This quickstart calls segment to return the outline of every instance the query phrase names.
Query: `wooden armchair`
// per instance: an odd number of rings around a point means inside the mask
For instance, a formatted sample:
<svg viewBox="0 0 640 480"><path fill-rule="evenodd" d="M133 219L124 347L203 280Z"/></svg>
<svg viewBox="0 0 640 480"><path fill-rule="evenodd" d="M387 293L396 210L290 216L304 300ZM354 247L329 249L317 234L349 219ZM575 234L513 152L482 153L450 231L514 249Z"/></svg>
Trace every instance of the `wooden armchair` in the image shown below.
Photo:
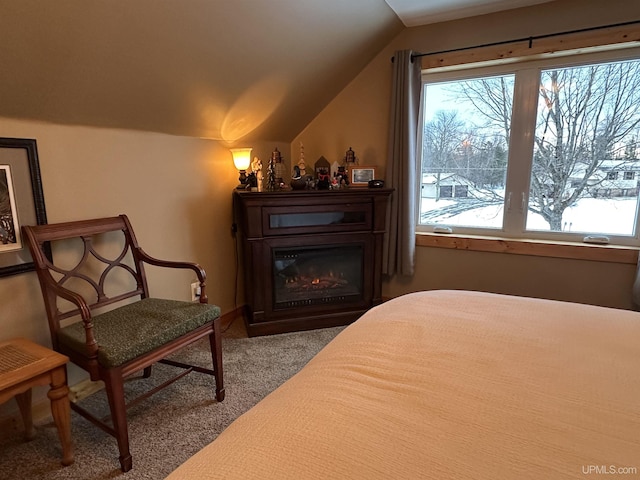
<svg viewBox="0 0 640 480"><path fill-rule="evenodd" d="M126 408L192 371L214 375L216 400L224 400L223 376L219 317L220 307L207 304L205 272L199 265L192 263L163 261L150 257L139 246L126 215L116 217L34 226L23 226L23 233L31 251L43 294L54 349L68 356L71 361L89 372L91 379L104 381L110 409L112 426L97 418L79 405L72 403L72 409L117 439L122 470L126 472L132 468L132 458L129 449ZM199 280L201 292L199 303L150 298L143 263L163 267L192 269ZM124 378L143 369L145 378L151 375L151 364L159 362L186 369L178 376L125 405ZM176 362L165 357L205 336L209 337L214 370ZM48 258L42 246L48 242L60 244L55 263ZM74 323L66 319L79 316L81 320ZM95 311L109 305L114 309ZM73 256L73 246L77 251L75 258L68 259Z"/></svg>

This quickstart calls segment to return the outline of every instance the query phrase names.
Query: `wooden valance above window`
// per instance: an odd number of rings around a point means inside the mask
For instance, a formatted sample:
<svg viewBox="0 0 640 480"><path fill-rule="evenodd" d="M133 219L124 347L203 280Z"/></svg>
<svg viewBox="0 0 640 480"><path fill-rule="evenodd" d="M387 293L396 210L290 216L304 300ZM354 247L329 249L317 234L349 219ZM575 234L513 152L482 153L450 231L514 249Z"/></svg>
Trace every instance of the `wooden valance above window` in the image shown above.
<svg viewBox="0 0 640 480"><path fill-rule="evenodd" d="M459 48L445 51L421 54L422 69L454 69L460 65L478 64L478 66L486 66L495 63L511 62L562 55L572 55L614 49L627 48L640 46L640 20L614 25L597 27L553 34L535 36L513 40L492 43L483 45Z"/></svg>

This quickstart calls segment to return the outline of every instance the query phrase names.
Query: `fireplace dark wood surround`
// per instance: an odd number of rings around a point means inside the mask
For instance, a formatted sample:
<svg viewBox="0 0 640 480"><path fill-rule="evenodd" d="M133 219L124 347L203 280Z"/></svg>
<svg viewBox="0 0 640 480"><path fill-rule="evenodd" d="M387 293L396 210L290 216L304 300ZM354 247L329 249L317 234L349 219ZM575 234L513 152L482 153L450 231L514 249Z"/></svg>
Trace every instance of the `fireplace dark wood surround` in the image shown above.
<svg viewBox="0 0 640 480"><path fill-rule="evenodd" d="M393 189L375 188L352 188L341 190L299 190L268 192L234 191L234 210L241 240L246 307L245 319L248 336L263 335L343 325L353 322L367 310L381 302L382 248L388 202Z"/></svg>

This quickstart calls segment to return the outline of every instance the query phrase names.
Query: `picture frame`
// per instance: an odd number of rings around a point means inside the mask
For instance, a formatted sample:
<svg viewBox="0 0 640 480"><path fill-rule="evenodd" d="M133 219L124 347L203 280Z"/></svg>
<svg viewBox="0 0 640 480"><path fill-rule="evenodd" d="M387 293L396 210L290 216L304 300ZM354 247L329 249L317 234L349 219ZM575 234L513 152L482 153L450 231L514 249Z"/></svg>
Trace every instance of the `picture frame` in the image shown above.
<svg viewBox="0 0 640 480"><path fill-rule="evenodd" d="M6 138L0 137L0 277L4 277L34 270L34 264L27 246L21 239L21 225L47 224L47 220L37 148L36 139ZM47 256L51 259L51 252L50 245L44 245Z"/></svg>
<svg viewBox="0 0 640 480"><path fill-rule="evenodd" d="M4 252L22 249L21 237L19 228L15 228L19 225L17 217L17 211L10 165L0 165L0 252Z"/></svg>
<svg viewBox="0 0 640 480"><path fill-rule="evenodd" d="M350 169L351 184L355 186L367 186L369 181L375 179L376 167L372 166L351 166Z"/></svg>

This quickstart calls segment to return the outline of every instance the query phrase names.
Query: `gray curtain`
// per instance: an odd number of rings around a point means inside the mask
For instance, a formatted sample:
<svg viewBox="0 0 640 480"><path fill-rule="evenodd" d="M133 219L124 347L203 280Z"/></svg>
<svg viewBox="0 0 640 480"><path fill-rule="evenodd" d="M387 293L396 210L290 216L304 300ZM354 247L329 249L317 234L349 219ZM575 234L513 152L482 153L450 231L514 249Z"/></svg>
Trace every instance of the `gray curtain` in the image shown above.
<svg viewBox="0 0 640 480"><path fill-rule="evenodd" d="M387 161L386 186L396 190L391 196L389 208L387 212L387 231L384 238L383 261L383 273L387 275L399 275L411 276L414 272L415 238L415 229L420 163L417 157L417 139L421 81L421 63L417 57L413 62L411 57L415 52L406 50L394 52L393 75L389 132L389 147Z"/></svg>

